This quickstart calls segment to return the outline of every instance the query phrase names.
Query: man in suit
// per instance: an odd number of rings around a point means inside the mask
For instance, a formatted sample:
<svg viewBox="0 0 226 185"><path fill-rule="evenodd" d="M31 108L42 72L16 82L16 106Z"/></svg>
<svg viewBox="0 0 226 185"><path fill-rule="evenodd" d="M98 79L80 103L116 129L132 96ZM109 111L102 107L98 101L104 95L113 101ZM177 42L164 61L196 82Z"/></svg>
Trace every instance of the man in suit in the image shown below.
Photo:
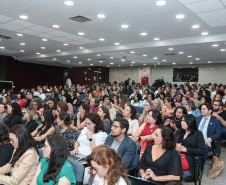
<svg viewBox="0 0 226 185"><path fill-rule="evenodd" d="M221 134L221 124L219 120L211 116L213 111L213 107L211 104L205 103L201 105L201 114L202 116L196 118L197 127L203 134L206 146L206 153L205 160L206 162L208 152L214 150L214 140L216 140L220 138Z"/></svg>
<svg viewBox="0 0 226 185"><path fill-rule="evenodd" d="M114 122L111 129L111 135L108 136L105 142L105 144L116 150L121 156L126 168L130 167L132 163L136 153L136 143L129 137L126 134L128 130L129 126L129 124L127 120L123 118L116 118L114 121Z"/></svg>

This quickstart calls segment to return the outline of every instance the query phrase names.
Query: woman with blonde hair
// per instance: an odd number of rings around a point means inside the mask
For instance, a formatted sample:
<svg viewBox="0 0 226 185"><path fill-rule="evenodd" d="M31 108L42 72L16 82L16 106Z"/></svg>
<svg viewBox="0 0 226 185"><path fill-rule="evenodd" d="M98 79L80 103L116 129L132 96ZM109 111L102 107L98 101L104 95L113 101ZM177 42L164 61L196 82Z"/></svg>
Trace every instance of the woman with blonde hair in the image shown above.
<svg viewBox="0 0 226 185"><path fill-rule="evenodd" d="M31 132L35 131L38 126L37 122L35 121L39 118L38 117L35 110L32 106L28 107L27 107L25 111L24 117L22 117L26 120L25 125L25 126L29 131L29 132L33 133Z"/></svg>
<svg viewBox="0 0 226 185"><path fill-rule="evenodd" d="M101 145L97 147L96 147L91 154L87 157L86 161L88 162L88 166L90 166L92 170L91 173L91 180L92 184L99 185L127 185L129 184L129 180L127 175L127 171L123 162L118 152L106 145Z"/></svg>

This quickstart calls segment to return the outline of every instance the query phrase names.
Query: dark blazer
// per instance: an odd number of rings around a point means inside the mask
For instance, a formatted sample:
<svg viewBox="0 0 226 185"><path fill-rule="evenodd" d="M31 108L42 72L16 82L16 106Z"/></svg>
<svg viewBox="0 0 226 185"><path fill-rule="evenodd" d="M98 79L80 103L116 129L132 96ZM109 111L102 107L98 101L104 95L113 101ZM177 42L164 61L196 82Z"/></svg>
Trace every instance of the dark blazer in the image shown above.
<svg viewBox="0 0 226 185"><path fill-rule="evenodd" d="M7 164L7 162L8 164L12 156L14 148L11 144L6 144L1 146L0 147L0 154L1 158L0 163L0 167L1 167Z"/></svg>
<svg viewBox="0 0 226 185"><path fill-rule="evenodd" d="M130 137L126 136L125 136L122 142L119 147L117 152L119 153L122 158L122 160L124 163L126 167L126 168L130 167L130 166L132 163L136 153L136 144ZM114 137L110 135L109 135L106 140L105 143L106 145L111 146L115 137Z"/></svg>
<svg viewBox="0 0 226 185"><path fill-rule="evenodd" d="M211 138L212 142L215 140L219 139L221 135L221 124L220 120L217 119L211 116L208 126L207 131L207 138ZM196 120L197 127L199 127L199 125L203 117L204 116L199 116L201 117L197 117Z"/></svg>
<svg viewBox="0 0 226 185"><path fill-rule="evenodd" d="M9 128L11 128L15 125L23 123L21 122L21 118L17 115L9 115L6 117L5 118L2 122L6 124L6 126L7 124Z"/></svg>
<svg viewBox="0 0 226 185"><path fill-rule="evenodd" d="M184 153L188 162L191 174L193 174L194 176L195 162L194 157L197 156L204 156L206 152L206 150L204 138L202 132L198 130L191 133L184 139L184 135L181 128L175 132L175 139L176 143L182 143L183 146L187 148L187 152L185 153Z"/></svg>

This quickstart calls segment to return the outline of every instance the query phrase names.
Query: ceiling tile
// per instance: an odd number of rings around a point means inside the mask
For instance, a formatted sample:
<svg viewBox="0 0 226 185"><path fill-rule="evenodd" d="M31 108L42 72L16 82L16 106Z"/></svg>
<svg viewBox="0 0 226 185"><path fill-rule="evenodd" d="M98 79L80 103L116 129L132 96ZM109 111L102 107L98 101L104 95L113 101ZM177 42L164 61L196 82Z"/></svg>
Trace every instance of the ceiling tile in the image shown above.
<svg viewBox="0 0 226 185"><path fill-rule="evenodd" d="M70 41L70 39L66 38L65 38L59 37L61 38L57 38L51 39L56 41L65 42Z"/></svg>
<svg viewBox="0 0 226 185"><path fill-rule="evenodd" d="M12 31L16 31L22 29L21 27L16 26L5 23L1 24L0 23L0 28Z"/></svg>
<svg viewBox="0 0 226 185"><path fill-rule="evenodd" d="M207 12L210 11L223 9L225 8L223 4L218 0L207 0L209 1L205 1L189 4L185 6L190 10L195 13Z"/></svg>
<svg viewBox="0 0 226 185"><path fill-rule="evenodd" d="M77 45L81 45L81 42L77 41L70 41L66 43L69 43L67 44Z"/></svg>
<svg viewBox="0 0 226 185"><path fill-rule="evenodd" d="M4 53L11 54L20 53L20 51L11 50L5 49L2 50L1 48L0 53Z"/></svg>
<svg viewBox="0 0 226 185"><path fill-rule="evenodd" d="M224 19L226 16L226 9L222 10L212 11L211 12L199 13L196 15L198 16L205 21L220 19Z"/></svg>
<svg viewBox="0 0 226 185"><path fill-rule="evenodd" d="M23 28L27 28L35 25L28 22L17 20L11 20L13 21L9 21L8 24L15 26L22 27Z"/></svg>
<svg viewBox="0 0 226 185"><path fill-rule="evenodd" d="M29 35L33 35L40 34L40 31L38 31L27 29L22 29L24 30L19 30L20 33L28 34Z"/></svg>
<svg viewBox="0 0 226 185"><path fill-rule="evenodd" d="M224 5L226 6L226 0L221 0Z"/></svg>
<svg viewBox="0 0 226 185"><path fill-rule="evenodd" d="M68 38L72 40L80 40L84 38L76 35L69 35L64 38Z"/></svg>
<svg viewBox="0 0 226 185"><path fill-rule="evenodd" d="M70 35L70 34L65 32L54 30L56 31L52 31L48 33L54 35L58 36L62 36L61 37Z"/></svg>
<svg viewBox="0 0 226 185"><path fill-rule="evenodd" d="M48 39L56 38L57 36L46 33L42 33L37 35L35 36L37 36Z"/></svg>
<svg viewBox="0 0 226 185"><path fill-rule="evenodd" d="M212 27L226 26L226 19L217 19L219 20L214 20L206 21L207 24Z"/></svg>
<svg viewBox="0 0 226 185"><path fill-rule="evenodd" d="M1 15L0 16L0 23L6 22L12 20L14 19L12 18L7 16Z"/></svg>
<svg viewBox="0 0 226 185"><path fill-rule="evenodd" d="M29 29L39 31L43 33L44 32L48 32L53 30L53 29L46 27L37 25L32 27Z"/></svg>
<svg viewBox="0 0 226 185"><path fill-rule="evenodd" d="M207 1L209 0L177 0L183 4L189 4L198 2Z"/></svg>

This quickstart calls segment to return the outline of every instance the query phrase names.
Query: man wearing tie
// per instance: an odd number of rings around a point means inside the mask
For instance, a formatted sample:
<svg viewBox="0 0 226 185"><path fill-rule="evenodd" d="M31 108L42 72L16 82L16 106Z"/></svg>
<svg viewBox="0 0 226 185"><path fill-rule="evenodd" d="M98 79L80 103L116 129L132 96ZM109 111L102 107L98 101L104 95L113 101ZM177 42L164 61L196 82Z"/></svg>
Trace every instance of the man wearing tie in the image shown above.
<svg viewBox="0 0 226 185"><path fill-rule="evenodd" d="M201 114L202 116L196 118L196 123L198 128L203 134L206 146L206 153L205 160L206 162L208 152L214 150L214 140L216 140L220 138L221 134L221 124L219 120L211 116L213 111L213 107L211 104L205 103L201 105Z"/></svg>

